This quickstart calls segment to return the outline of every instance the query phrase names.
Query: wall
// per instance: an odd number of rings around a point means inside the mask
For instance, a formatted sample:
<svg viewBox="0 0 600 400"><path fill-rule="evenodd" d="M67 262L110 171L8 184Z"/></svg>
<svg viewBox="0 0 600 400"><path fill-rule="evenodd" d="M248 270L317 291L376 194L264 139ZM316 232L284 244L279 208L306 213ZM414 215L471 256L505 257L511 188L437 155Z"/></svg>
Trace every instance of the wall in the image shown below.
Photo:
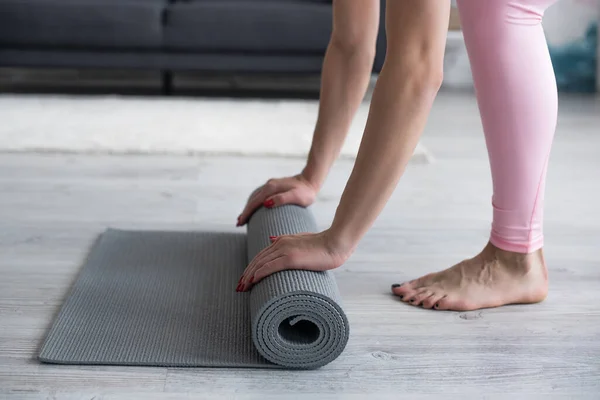
<svg viewBox="0 0 600 400"><path fill-rule="evenodd" d="M600 0L561 0L547 10L543 22L554 67L558 85L560 90L572 92L594 92L597 86L598 76L598 23L600 12Z"/></svg>
<svg viewBox="0 0 600 400"><path fill-rule="evenodd" d="M543 22L554 67L559 90L571 92L592 92L596 90L600 91L600 65L598 61L600 53L600 46L598 38L598 24L600 20L600 0L560 0L546 11ZM451 88L472 88L472 80L468 60L464 46L459 36L450 34L446 52L445 75L445 86Z"/></svg>

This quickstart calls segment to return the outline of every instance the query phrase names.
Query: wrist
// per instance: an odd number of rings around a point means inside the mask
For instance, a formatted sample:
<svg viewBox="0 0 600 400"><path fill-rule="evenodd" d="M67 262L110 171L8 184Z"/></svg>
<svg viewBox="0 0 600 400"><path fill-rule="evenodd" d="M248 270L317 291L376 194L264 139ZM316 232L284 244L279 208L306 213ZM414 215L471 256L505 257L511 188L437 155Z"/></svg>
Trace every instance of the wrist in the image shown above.
<svg viewBox="0 0 600 400"><path fill-rule="evenodd" d="M326 246L329 252L337 255L345 260L353 253L358 243L359 242L346 232L339 230L333 226L323 232L325 239Z"/></svg>
<svg viewBox="0 0 600 400"><path fill-rule="evenodd" d="M307 164L300 174L300 177L308 184L317 192L319 191L323 184L327 173L321 169L318 168L310 164Z"/></svg>

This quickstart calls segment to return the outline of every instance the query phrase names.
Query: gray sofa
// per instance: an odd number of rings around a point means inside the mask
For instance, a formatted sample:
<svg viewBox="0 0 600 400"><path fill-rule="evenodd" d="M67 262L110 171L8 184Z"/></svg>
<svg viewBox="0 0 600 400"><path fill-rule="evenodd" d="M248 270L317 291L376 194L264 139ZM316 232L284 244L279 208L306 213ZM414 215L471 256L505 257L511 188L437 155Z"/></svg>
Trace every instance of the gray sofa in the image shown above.
<svg viewBox="0 0 600 400"><path fill-rule="evenodd" d="M331 30L332 0L0 0L0 67L87 68L156 69L167 72L178 71L314 73L319 72ZM374 71L380 71L385 51L384 23L381 25Z"/></svg>

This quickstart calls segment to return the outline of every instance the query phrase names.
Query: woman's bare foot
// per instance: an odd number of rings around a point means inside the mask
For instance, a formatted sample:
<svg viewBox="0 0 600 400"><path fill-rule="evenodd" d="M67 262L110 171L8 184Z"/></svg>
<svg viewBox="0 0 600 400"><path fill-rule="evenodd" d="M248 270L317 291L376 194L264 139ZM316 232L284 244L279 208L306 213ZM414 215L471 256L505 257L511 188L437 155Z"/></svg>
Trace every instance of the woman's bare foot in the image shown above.
<svg viewBox="0 0 600 400"><path fill-rule="evenodd" d="M510 304L536 303L544 300L547 296L548 286L547 270L541 249L529 254L514 253L502 250L489 243L479 255L443 271L426 275L416 280L399 285L392 285L392 292L406 303L430 309L464 311L495 307Z"/></svg>

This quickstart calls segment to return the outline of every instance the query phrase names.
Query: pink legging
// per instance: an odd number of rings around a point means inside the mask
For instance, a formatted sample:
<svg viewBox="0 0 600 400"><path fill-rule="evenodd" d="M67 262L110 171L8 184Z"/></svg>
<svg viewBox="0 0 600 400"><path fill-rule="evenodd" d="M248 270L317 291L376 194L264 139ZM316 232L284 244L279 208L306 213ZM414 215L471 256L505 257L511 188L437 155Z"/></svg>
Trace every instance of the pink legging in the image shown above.
<svg viewBox="0 0 600 400"><path fill-rule="evenodd" d="M543 246L543 206L546 171L557 120L557 91L555 78L541 22L543 13L556 0L457 0L462 27L472 70L477 98L482 120L491 168L493 183L493 220L490 241L496 246L504 250L525 253L533 252Z"/></svg>

